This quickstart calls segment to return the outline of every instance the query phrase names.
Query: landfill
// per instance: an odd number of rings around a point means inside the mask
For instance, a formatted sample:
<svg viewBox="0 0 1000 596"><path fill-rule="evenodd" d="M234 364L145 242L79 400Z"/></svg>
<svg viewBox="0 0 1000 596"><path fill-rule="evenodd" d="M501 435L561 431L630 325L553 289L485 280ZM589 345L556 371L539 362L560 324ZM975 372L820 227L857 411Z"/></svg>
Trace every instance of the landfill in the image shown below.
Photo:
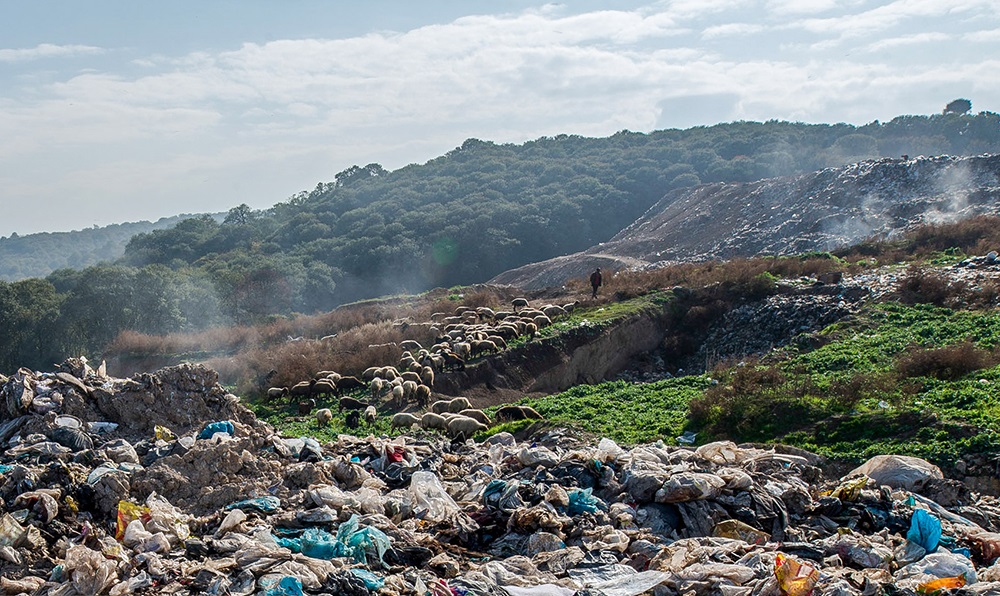
<svg viewBox="0 0 1000 596"><path fill-rule="evenodd" d="M833 596L893 594L1000 594L1000 508L995 497L977 494L924 460L884 454L841 476L827 478L823 458L801 450L717 442L682 447L657 443L623 447L608 439L586 440L567 430L550 428L524 442L501 432L483 442L453 441L425 430L392 438L341 436L334 442L281 436L225 390L211 369L187 363L126 379L111 378L80 359L70 359L53 372L22 370L0 382L0 594L194 594L292 596L304 594L482 596Z"/></svg>

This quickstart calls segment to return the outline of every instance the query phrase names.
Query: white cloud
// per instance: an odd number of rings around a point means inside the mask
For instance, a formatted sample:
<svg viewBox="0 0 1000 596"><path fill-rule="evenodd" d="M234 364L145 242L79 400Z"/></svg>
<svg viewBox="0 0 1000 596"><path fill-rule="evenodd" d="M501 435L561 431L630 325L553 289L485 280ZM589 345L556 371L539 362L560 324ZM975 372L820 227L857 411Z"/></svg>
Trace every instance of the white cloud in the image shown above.
<svg viewBox="0 0 1000 596"><path fill-rule="evenodd" d="M728 37L745 36L759 33L765 30L764 25L745 23L729 23L727 24L717 25L706 28L702 33L702 38L707 39L722 37Z"/></svg>
<svg viewBox="0 0 1000 596"><path fill-rule="evenodd" d="M104 53L104 49L98 47L83 45L59 45L43 43L32 48L12 49L0 49L0 62L13 63L26 62L48 58L68 58L87 55L92 55Z"/></svg>
<svg viewBox="0 0 1000 596"><path fill-rule="evenodd" d="M929 32L884 39L868 45L866 49L871 52L875 52L902 46L909 46L948 41L952 39L950 35L938 32Z"/></svg>

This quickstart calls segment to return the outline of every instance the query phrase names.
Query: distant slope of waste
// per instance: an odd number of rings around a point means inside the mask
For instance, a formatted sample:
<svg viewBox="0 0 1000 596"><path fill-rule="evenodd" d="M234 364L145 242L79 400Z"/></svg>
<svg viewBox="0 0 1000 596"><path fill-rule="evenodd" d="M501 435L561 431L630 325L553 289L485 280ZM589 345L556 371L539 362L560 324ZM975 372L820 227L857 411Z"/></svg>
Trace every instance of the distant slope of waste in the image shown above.
<svg viewBox="0 0 1000 596"><path fill-rule="evenodd" d="M775 178L740 184L710 184L672 192L609 241L581 252L519 267L492 278L491 283L509 284L529 289L557 286L572 278L582 278L594 268L635 269L673 261L698 261L764 254L783 255L830 250L850 245L872 236L892 236L918 224L956 221L979 214L1000 214L1000 154L971 157L920 157L912 159L883 159L826 169L799 177Z"/></svg>

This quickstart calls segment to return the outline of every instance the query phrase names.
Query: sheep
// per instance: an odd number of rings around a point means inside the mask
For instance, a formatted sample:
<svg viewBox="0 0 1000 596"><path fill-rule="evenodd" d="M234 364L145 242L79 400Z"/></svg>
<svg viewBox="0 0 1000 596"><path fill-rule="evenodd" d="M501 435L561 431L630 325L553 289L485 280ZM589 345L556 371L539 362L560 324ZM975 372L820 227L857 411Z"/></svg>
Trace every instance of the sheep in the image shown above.
<svg viewBox="0 0 1000 596"><path fill-rule="evenodd" d="M377 400L381 395L384 386L386 382L382 378L375 377L371 379L369 386L371 395L373 400Z"/></svg>
<svg viewBox="0 0 1000 596"><path fill-rule="evenodd" d="M415 395L419 383L412 381L408 380L403 382L402 387L404 396L404 400L408 400Z"/></svg>
<svg viewBox="0 0 1000 596"><path fill-rule="evenodd" d="M353 376L345 376L336 382L336 387L339 393L366 386L365 383Z"/></svg>
<svg viewBox="0 0 1000 596"><path fill-rule="evenodd" d="M415 400L419 406L425 406L429 400L431 395L431 390L429 386L422 384L418 385L414 395Z"/></svg>
<svg viewBox="0 0 1000 596"><path fill-rule="evenodd" d="M488 335L487 340L495 344L498 350L508 350L508 345L505 339L498 335Z"/></svg>
<svg viewBox="0 0 1000 596"><path fill-rule="evenodd" d="M574 311L580 302L578 300L571 303L566 304L562 305L562 308L567 312L565 313L570 313Z"/></svg>
<svg viewBox="0 0 1000 596"><path fill-rule="evenodd" d="M515 312L522 308L527 308L529 304L526 298L516 298L512 300L512 305Z"/></svg>
<svg viewBox="0 0 1000 596"><path fill-rule="evenodd" d="M515 313L511 311L496 311L494 315L494 321L501 321L505 319L514 315Z"/></svg>
<svg viewBox="0 0 1000 596"><path fill-rule="evenodd" d="M289 394L293 397L311 397L313 393L313 388L317 380L314 379L309 381L304 381L294 384L289 390Z"/></svg>
<svg viewBox="0 0 1000 596"><path fill-rule="evenodd" d="M509 406L504 406L497 410L495 418L499 421L512 421L530 419L544 419L539 413L529 406L507 405Z"/></svg>
<svg viewBox="0 0 1000 596"><path fill-rule="evenodd" d="M544 314L551 319L560 316L567 314L566 310L561 306L557 305L546 305L541 309Z"/></svg>
<svg viewBox="0 0 1000 596"><path fill-rule="evenodd" d="M464 409L471 409L471 405L469 401L466 397L457 397L450 400L447 410L448 412L457 413Z"/></svg>
<svg viewBox="0 0 1000 596"><path fill-rule="evenodd" d="M424 366L419 374L420 379L423 384L429 387L432 387L434 382L434 369L430 366Z"/></svg>
<svg viewBox="0 0 1000 596"><path fill-rule="evenodd" d="M405 381L412 381L418 383L421 381L419 374L411 371L406 371L401 374L401 378Z"/></svg>
<svg viewBox="0 0 1000 596"><path fill-rule="evenodd" d="M544 315L543 311L536 309L528 309L520 312L519 315L522 318L531 319L535 317L540 315Z"/></svg>
<svg viewBox="0 0 1000 596"><path fill-rule="evenodd" d="M319 377L323 377L335 383L341 380L342 376L340 373L334 372L330 372L326 375L316 375Z"/></svg>
<svg viewBox="0 0 1000 596"><path fill-rule="evenodd" d="M424 365L420 362L412 362L408 368L409 372L419 373L422 369Z"/></svg>
<svg viewBox="0 0 1000 596"><path fill-rule="evenodd" d="M317 378L326 378L330 376L331 375L336 375L340 376L334 371L328 370L324 370L316 373L315 376Z"/></svg>
<svg viewBox="0 0 1000 596"><path fill-rule="evenodd" d="M349 410L363 410L371 404L349 397L341 397L338 403L338 411Z"/></svg>
<svg viewBox="0 0 1000 596"><path fill-rule="evenodd" d="M361 376L361 380L370 382L375 378L379 370L379 367L374 367L374 366L366 369L362 372Z"/></svg>
<svg viewBox="0 0 1000 596"><path fill-rule="evenodd" d="M488 340L478 340L472 343L470 354L474 356L490 353L497 353L498 349L496 344Z"/></svg>
<svg viewBox="0 0 1000 596"><path fill-rule="evenodd" d="M457 439L466 440L476 433L487 429L487 426L472 418L463 416L456 416L447 422L446 428L449 436L453 439Z"/></svg>
<svg viewBox="0 0 1000 596"><path fill-rule="evenodd" d="M267 397L270 399L276 399L286 397L289 393L289 389L286 387L272 387L267 390Z"/></svg>
<svg viewBox="0 0 1000 596"><path fill-rule="evenodd" d="M495 319L496 314L493 310L487 307L478 307L476 310L478 317L483 320L491 320Z"/></svg>
<svg viewBox="0 0 1000 596"><path fill-rule="evenodd" d="M421 427L425 429L435 429L446 430L447 428L444 418L440 414L429 412L422 414L420 421Z"/></svg>
<svg viewBox="0 0 1000 596"><path fill-rule="evenodd" d="M465 313L466 312L471 310L471 308L467 306L462 305L457 307L456 308L454 312L455 315L461 315Z"/></svg>
<svg viewBox="0 0 1000 596"><path fill-rule="evenodd" d="M439 322L444 319L447 315L447 313L441 312L435 312L430 315L430 319L435 322Z"/></svg>
<svg viewBox="0 0 1000 596"><path fill-rule="evenodd" d="M391 391L390 396L391 394L390 401L394 404L403 405L405 401L405 391L402 385L393 385Z"/></svg>
<svg viewBox="0 0 1000 596"><path fill-rule="evenodd" d="M446 351L441 354L443 361L441 367L442 371L446 367L453 369L465 370L465 361L455 353L450 351Z"/></svg>
<svg viewBox="0 0 1000 596"><path fill-rule="evenodd" d="M322 427L328 425L332 420L333 416L332 411L328 408L325 408L317 410L316 415L317 424Z"/></svg>
<svg viewBox="0 0 1000 596"><path fill-rule="evenodd" d="M397 365L399 370L403 370L408 369L411 364L417 362L411 355L407 355L400 358Z"/></svg>
<svg viewBox="0 0 1000 596"><path fill-rule="evenodd" d="M345 426L348 428L353 429L358 427L360 421L361 411L357 410L351 410L345 417Z"/></svg>
<svg viewBox="0 0 1000 596"><path fill-rule="evenodd" d="M377 411L375 407L370 405L365 408L362 416L367 424L372 425L376 421L377 415Z"/></svg>
<svg viewBox="0 0 1000 596"><path fill-rule="evenodd" d="M421 350L422 348L421 344L414 340L404 340L399 344L404 350L417 351Z"/></svg>
<svg viewBox="0 0 1000 596"><path fill-rule="evenodd" d="M538 330L538 326L534 323L526 323L523 334L529 337L529 339L534 337Z"/></svg>
<svg viewBox="0 0 1000 596"><path fill-rule="evenodd" d="M378 375L387 380L391 380L399 376L399 372L395 367L391 366L387 366L382 369L382 374Z"/></svg>
<svg viewBox="0 0 1000 596"><path fill-rule="evenodd" d="M390 425L393 427L409 428L414 424L421 424L421 418L409 413L403 412L393 414Z"/></svg>
<svg viewBox="0 0 1000 596"><path fill-rule="evenodd" d="M471 353L471 345L467 342L455 342L453 346L453 351L460 357L464 359L468 359Z"/></svg>
<svg viewBox="0 0 1000 596"><path fill-rule="evenodd" d="M543 314L542 315L534 317L533 321L536 326L540 329L549 326L552 322L550 318Z"/></svg>
<svg viewBox="0 0 1000 596"><path fill-rule="evenodd" d="M316 405L316 401L313 399L308 399L310 400L300 401L297 406L298 415L303 416L308 415Z"/></svg>
<svg viewBox="0 0 1000 596"><path fill-rule="evenodd" d="M318 379L313 385L313 390L315 395L335 395L337 392L337 386L332 380L326 379Z"/></svg>
<svg viewBox="0 0 1000 596"><path fill-rule="evenodd" d="M500 337L505 340L510 341L518 337L520 333L516 326L504 324L493 329L494 335L490 337Z"/></svg>
<svg viewBox="0 0 1000 596"><path fill-rule="evenodd" d="M461 410L458 414L464 416L475 419L481 423L488 426L492 424L492 422L488 416L482 410L470 408Z"/></svg>
<svg viewBox="0 0 1000 596"><path fill-rule="evenodd" d="M449 411L450 400L438 400L431 404L431 412L438 414L444 413Z"/></svg>

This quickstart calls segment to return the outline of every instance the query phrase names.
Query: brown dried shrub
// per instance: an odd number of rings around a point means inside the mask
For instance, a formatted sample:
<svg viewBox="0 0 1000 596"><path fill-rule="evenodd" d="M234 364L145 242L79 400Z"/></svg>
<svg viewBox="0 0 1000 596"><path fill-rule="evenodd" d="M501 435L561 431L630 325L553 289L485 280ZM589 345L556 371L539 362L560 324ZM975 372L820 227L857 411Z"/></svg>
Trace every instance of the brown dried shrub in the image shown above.
<svg viewBox="0 0 1000 596"><path fill-rule="evenodd" d="M903 377L931 377L944 380L955 380L971 372L990 367L1000 362L996 353L980 348L969 340L961 343L938 348L911 347L898 357L895 364L895 370Z"/></svg>

